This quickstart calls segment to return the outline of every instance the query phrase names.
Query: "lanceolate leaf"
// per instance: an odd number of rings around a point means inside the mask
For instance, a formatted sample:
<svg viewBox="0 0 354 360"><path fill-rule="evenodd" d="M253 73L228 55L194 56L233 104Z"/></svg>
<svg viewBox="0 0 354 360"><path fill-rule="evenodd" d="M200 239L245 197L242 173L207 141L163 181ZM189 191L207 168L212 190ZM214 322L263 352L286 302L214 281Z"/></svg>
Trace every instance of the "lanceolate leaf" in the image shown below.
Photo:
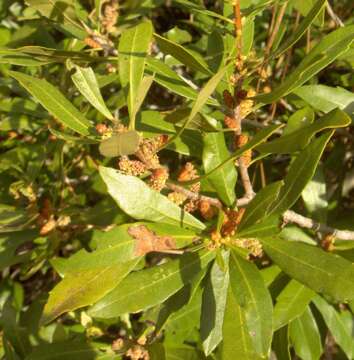
<svg viewBox="0 0 354 360"><path fill-rule="evenodd" d="M160 60L155 59L147 56L146 62L147 72L150 74L155 74L154 81L160 85L166 88L173 93L189 99L195 100L198 96L198 92L189 85L174 71L170 67ZM207 104L214 105L218 105L217 101L213 99L208 99Z"/></svg>
<svg viewBox="0 0 354 360"><path fill-rule="evenodd" d="M194 70L199 71L210 76L211 72L208 68L204 60L198 58L190 51L181 45L176 43L161 36L155 33L154 36L162 52L172 55L174 57L182 63L187 66Z"/></svg>
<svg viewBox="0 0 354 360"><path fill-rule="evenodd" d="M131 274L119 285L112 291L92 307L89 313L92 316L100 318L113 318L125 313L137 312L161 303L175 293L196 276L214 257L214 253L208 251L204 251L199 253L191 253L183 255L179 259L170 261L162 265L135 272Z"/></svg>
<svg viewBox="0 0 354 360"><path fill-rule="evenodd" d="M268 211L270 207L277 197L281 188L283 184L282 180L268 185L264 188L260 190L254 198L246 208L246 211L238 227L238 232L250 226L259 222L267 216Z"/></svg>
<svg viewBox="0 0 354 360"><path fill-rule="evenodd" d="M49 298L44 310L42 318L42 323L47 323L53 320L60 315L66 312L74 310L84 306L91 305L103 297L117 285L135 266L139 260L138 258L133 260L119 264L107 265L102 266L98 263L91 263L92 267L86 270L79 271L75 273L69 274L50 292Z"/></svg>
<svg viewBox="0 0 354 360"><path fill-rule="evenodd" d="M278 153L276 154L290 153L301 150L309 143L311 139L316 133L325 129L347 127L351 122L351 120L347 114L340 110L336 109L327 114L313 123L302 127L299 129L268 143L257 146L255 150L265 153Z"/></svg>
<svg viewBox="0 0 354 360"><path fill-rule="evenodd" d="M271 207L270 214L281 214L292 206L300 196L304 188L308 182L313 176L316 168L323 152L329 140L333 134L331 130L315 140L308 146L300 152L295 160L291 165L287 175L284 180L284 185L280 191L278 197Z"/></svg>
<svg viewBox="0 0 354 360"><path fill-rule="evenodd" d="M58 89L43 79L39 79L19 72L9 71L9 75L16 79L30 94L40 102L42 106L48 110L49 112L66 126L82 135L89 135L91 125L81 112L74 107L63 95Z"/></svg>
<svg viewBox="0 0 354 360"><path fill-rule="evenodd" d="M76 17L75 10L72 1L68 0L49 0L45 1L41 0L26 0L27 4L28 4L33 8L37 10L40 14L56 22L57 27L65 33L69 33L73 36L83 40L87 35L85 30Z"/></svg>
<svg viewBox="0 0 354 360"><path fill-rule="evenodd" d="M326 0L318 0L312 8L311 10L301 22L296 29L291 35L277 50L272 56L273 57L279 56L287 50L297 42L302 37L305 32L311 25L318 15L323 9L326 3Z"/></svg>
<svg viewBox="0 0 354 360"><path fill-rule="evenodd" d="M259 271L255 265L239 256L233 251L231 251L230 260L230 280L231 288L237 301L245 315L246 323L245 325L249 334L250 334L255 351L260 357L267 358L269 354L272 337L272 313L273 309L271 297L264 283L264 281Z"/></svg>
<svg viewBox="0 0 354 360"><path fill-rule="evenodd" d="M52 260L53 267L63 276L70 273L74 274L79 271L92 269L92 264L103 266L118 264L131 260L141 255L141 248L148 249L149 242L155 241L154 246L160 237L174 243L176 249L183 247L192 243L195 236L194 232L174 226L166 224L160 224L145 222L131 223L118 226L110 231L95 232L93 237L97 245L97 249L91 252L82 249L68 259L58 258ZM142 226L148 231L143 233L142 239L135 237L132 230ZM146 237L147 232L151 232L155 237L151 239Z"/></svg>
<svg viewBox="0 0 354 360"><path fill-rule="evenodd" d="M302 61L296 69L289 75L285 81L271 92L267 94L262 94L256 97L259 102L266 103L271 103L288 94L303 84L325 67L330 64L342 54L346 52L354 41L354 25L351 25L335 30L323 38Z"/></svg>
<svg viewBox="0 0 354 360"><path fill-rule="evenodd" d="M322 353L322 348L320 332L314 317L309 307L306 307L305 311L301 316L297 318L292 321L289 327L289 332L292 343L295 349L296 354L301 357L301 359L315 360L319 359Z"/></svg>
<svg viewBox="0 0 354 360"><path fill-rule="evenodd" d="M305 310L307 306L315 295L313 291L295 280L291 280L277 297L276 302L274 309L274 329L277 330L282 327L286 325L291 321L296 318L302 315Z"/></svg>
<svg viewBox="0 0 354 360"><path fill-rule="evenodd" d="M288 275L315 291L329 296L335 300L345 302L354 299L354 269L351 263L338 255L328 253L317 247L299 242L287 241L276 237L260 239L266 252L273 261Z"/></svg>
<svg viewBox="0 0 354 360"><path fill-rule="evenodd" d="M226 72L226 70L231 66L226 66L221 69L211 78L209 80L203 88L199 93L197 98L193 106L189 116L186 120L182 126L172 138L171 137L166 145L172 143L176 138L180 137L183 132L187 127L188 125L202 109L202 108L206 103L209 98L215 90L217 86L222 79Z"/></svg>
<svg viewBox="0 0 354 360"><path fill-rule="evenodd" d="M107 186L109 193L117 203L120 208L133 218L138 219L166 223L174 225L194 228L202 230L205 228L205 225L188 213L183 212L182 209L157 191L153 190L141 180L133 176L125 175L112 168L104 167L100 166L100 174Z"/></svg>
<svg viewBox="0 0 354 360"><path fill-rule="evenodd" d="M130 116L131 116L130 123L131 128L134 128L136 109L137 99L140 85L143 78L145 62L153 32L152 23L149 21L145 21L134 27L124 31L121 37L119 47L119 71L121 84L126 95L127 102Z"/></svg>
<svg viewBox="0 0 354 360"><path fill-rule="evenodd" d="M260 358L254 351L250 335L247 329L246 318L243 308L238 303L232 290L230 285L228 290L227 301L225 311L223 327L223 340L220 351L222 360L236 359L253 360L259 360Z"/></svg>
<svg viewBox="0 0 354 360"><path fill-rule="evenodd" d="M209 133L204 136L203 161L204 169L206 173L218 166L229 157L229 152L226 145L224 135L221 131L217 133ZM224 203L229 206L233 204L236 198L235 195L235 187L237 179L237 175L234 164L229 163L217 171L210 176L209 175L209 180Z"/></svg>
<svg viewBox="0 0 354 360"><path fill-rule="evenodd" d="M327 113L336 108L343 110L353 117L354 110L351 105L354 101L354 93L340 87L332 87L324 85L305 85L295 90L294 93L305 101L309 104L315 109L319 111Z"/></svg>
<svg viewBox="0 0 354 360"><path fill-rule="evenodd" d="M204 352L207 357L212 352L222 340L222 330L227 296L227 292L229 284L229 273L228 269L229 253L228 251L223 251L222 258L225 264L225 269L220 268L217 261L214 262L203 293L203 299L201 317L201 337L202 339Z"/></svg>
<svg viewBox="0 0 354 360"><path fill-rule="evenodd" d="M71 77L73 81L77 88L81 93L90 103L93 106L107 118L111 120L114 118L111 113L106 106L101 94L97 80L93 71L90 67L85 68L78 66L74 66L75 72Z"/></svg>
<svg viewBox="0 0 354 360"><path fill-rule="evenodd" d="M346 326L336 309L327 302L320 296L316 296L313 301L316 306L320 312L327 326L330 331L336 342L342 349L346 354L349 360L353 357L354 345L353 339L353 335Z"/></svg>

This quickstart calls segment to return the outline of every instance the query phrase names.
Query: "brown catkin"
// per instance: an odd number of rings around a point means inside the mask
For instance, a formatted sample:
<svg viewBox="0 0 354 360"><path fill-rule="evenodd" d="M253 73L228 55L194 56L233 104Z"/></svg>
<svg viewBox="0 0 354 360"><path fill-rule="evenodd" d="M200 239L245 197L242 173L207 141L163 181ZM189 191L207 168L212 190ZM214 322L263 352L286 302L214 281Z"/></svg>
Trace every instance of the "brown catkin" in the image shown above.
<svg viewBox="0 0 354 360"><path fill-rule="evenodd" d="M242 134L235 137L235 148L238 149L239 149L248 143L249 139L248 135L244 134ZM247 150L242 156L244 166L248 167L250 164L252 160L252 150Z"/></svg>
<svg viewBox="0 0 354 360"><path fill-rule="evenodd" d="M140 161L136 160L128 160L130 159L124 157L120 159L118 163L118 167L120 170L126 174L134 176L138 176L143 174L146 170L146 168L145 164Z"/></svg>
<svg viewBox="0 0 354 360"><path fill-rule="evenodd" d="M161 191L164 188L169 177L169 174L167 168L163 167L159 167L161 168L155 169L153 170L151 176L149 180L149 186L153 189L157 191Z"/></svg>

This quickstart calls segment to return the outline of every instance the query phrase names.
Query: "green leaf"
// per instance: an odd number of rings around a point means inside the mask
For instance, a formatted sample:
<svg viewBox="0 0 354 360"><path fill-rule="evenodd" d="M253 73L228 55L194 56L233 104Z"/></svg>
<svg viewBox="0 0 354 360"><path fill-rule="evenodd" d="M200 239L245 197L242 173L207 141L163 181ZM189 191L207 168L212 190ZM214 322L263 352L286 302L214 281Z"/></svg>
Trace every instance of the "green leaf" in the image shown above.
<svg viewBox="0 0 354 360"><path fill-rule="evenodd" d="M189 85L174 71L170 67L160 60L151 57L147 57L146 62L147 72L150 74L155 74L154 81L172 92L185 98L194 100L198 97L198 92ZM208 99L207 104L214 105L218 105L217 101L213 99Z"/></svg>
<svg viewBox="0 0 354 360"><path fill-rule="evenodd" d="M76 65L72 67L74 67L76 71L71 77L75 85L80 92L89 102L93 106L107 118L111 120L114 118L111 113L107 107L102 97L96 77L94 72L91 67L84 68Z"/></svg>
<svg viewBox="0 0 354 360"><path fill-rule="evenodd" d="M57 343L47 344L43 344L33 347L32 353L26 356L25 360L72 360L78 358L88 360L96 360L103 359L107 360L110 358L103 358L103 353L98 350L93 348L86 342L74 340L68 341L62 341ZM111 359L114 360L113 356Z"/></svg>
<svg viewBox="0 0 354 360"><path fill-rule="evenodd" d="M294 93L305 101L315 109L319 111L327 113L331 111L336 108L346 111L353 119L353 109L351 105L354 101L354 93L340 87L332 87L324 85L307 85L299 88L294 91Z"/></svg>
<svg viewBox="0 0 354 360"><path fill-rule="evenodd" d="M141 107L149 91L154 79L154 75L150 76L144 76L140 84L136 98L136 103L134 109L133 118L135 118Z"/></svg>
<svg viewBox="0 0 354 360"><path fill-rule="evenodd" d="M49 323L57 317L64 313L77 309L81 307L93 304L103 297L120 283L136 265L139 260L138 258L124 263L108 265L106 259L102 259L102 264L94 262L91 264L91 268L73 273L69 273L50 293L48 301L44 309L42 317L42 323Z"/></svg>
<svg viewBox="0 0 354 360"><path fill-rule="evenodd" d="M270 214L280 214L290 208L294 204L301 194L306 185L313 176L322 154L328 142L333 134L333 131L329 131L315 140L303 150L298 155L293 163L292 163L284 180L284 185L281 190L278 197L271 207Z"/></svg>
<svg viewBox="0 0 354 360"><path fill-rule="evenodd" d="M121 36L119 46L119 71L121 84L126 96L130 118L130 127L134 130L137 101L140 86L143 78L145 63L145 59L147 55L152 37L153 29L151 21L146 21L124 31Z"/></svg>
<svg viewBox="0 0 354 360"><path fill-rule="evenodd" d="M291 153L303 149L310 141L316 133L325 129L339 128L348 126L351 122L351 119L343 111L336 109L327 114L311 124L302 127L297 130L290 133L291 134L284 135L273 141L257 146L255 150L265 153L274 153L278 154Z"/></svg>
<svg viewBox="0 0 354 360"><path fill-rule="evenodd" d="M118 226L108 231L99 232L95 230L92 240L97 243L97 249L92 252L88 252L82 249L67 259L59 258L53 259L51 262L56 270L63 276L69 273L90 269L93 263L103 266L113 264L117 264L128 261L140 256L139 243L136 238L129 234L130 229L138 226L142 226L155 235L159 236L170 237L175 243L177 249L191 244L196 236L194 232L174 226L166 224L143 222L137 223L129 223ZM149 241L145 237L144 241Z"/></svg>
<svg viewBox="0 0 354 360"><path fill-rule="evenodd" d="M334 338L336 342L342 349L350 360L353 356L354 344L353 338L353 334L349 331L340 315L333 306L332 306L322 298L317 295L313 301L317 308L320 312L329 330Z"/></svg>
<svg viewBox="0 0 354 360"><path fill-rule="evenodd" d="M252 344L251 337L247 329L246 321L246 317L243 309L236 300L234 293L231 289L231 285L230 284L228 291L223 327L223 340L220 351L221 357L222 360L236 359L249 360L259 360L259 356L255 354Z"/></svg>
<svg viewBox="0 0 354 360"><path fill-rule="evenodd" d="M297 68L288 76L285 81L271 92L269 93L256 96L256 99L260 102L265 104L273 102L290 93L310 79L320 71L331 63L348 50L354 41L354 25L350 25L336 30L325 36L310 52L301 62Z"/></svg>
<svg viewBox="0 0 354 360"><path fill-rule="evenodd" d="M183 64L189 67L194 70L199 71L207 75L211 75L211 71L209 70L207 65L205 61L198 57L198 58L190 51L185 47L172 41L165 38L155 33L154 36L161 51L166 54L169 54L178 60Z"/></svg>
<svg viewBox="0 0 354 360"><path fill-rule="evenodd" d="M232 20L224 16L212 11L208 10L204 7L198 5L190 1L186 0L174 0L172 1L188 9L189 11L198 13L203 15L207 15L224 21L232 24L233 22Z"/></svg>
<svg viewBox="0 0 354 360"><path fill-rule="evenodd" d="M112 291L93 306L89 311L89 315L98 318L111 318L116 317L125 313L133 313L141 311L163 302L189 282L214 258L214 253L207 251L203 251L199 253L188 253L175 260L170 261L159 266L155 266L150 268L132 273Z"/></svg>
<svg viewBox="0 0 354 360"><path fill-rule="evenodd" d="M305 312L299 317L295 319L290 323L289 328L289 332L290 338L295 350L296 354L303 359L314 360L318 360L321 355L323 350L322 348L320 332L314 317L309 307L306 307Z"/></svg>
<svg viewBox="0 0 354 360"><path fill-rule="evenodd" d="M52 115L68 127L82 135L89 135L91 126L90 122L86 119L82 113L73 106L70 101L67 100L59 90L45 80L36 78L19 72L12 71L8 71L9 75L14 78L35 98L40 102L42 106L48 110Z"/></svg>
<svg viewBox="0 0 354 360"><path fill-rule="evenodd" d="M273 308L271 296L264 283L264 281L257 267L252 263L238 256L235 251L231 251L230 260L230 280L231 288L237 301L245 315L246 321L246 325L248 332L251 336L255 352L262 358L268 358L273 334L272 325Z"/></svg>
<svg viewBox="0 0 354 360"><path fill-rule="evenodd" d="M267 254L286 274L300 282L316 292L325 294L337 301L345 302L354 298L354 269L351 263L340 256L328 253L317 247L299 242L291 242L276 237L260 239Z"/></svg>
<svg viewBox="0 0 354 360"><path fill-rule="evenodd" d="M228 158L219 165L214 168L207 173L194 180L183 182L183 185L190 185L200 181L209 177L228 163L233 162L241 156L248 150L252 149L258 145L263 142L281 127L281 125L271 125L257 132L255 136L245 145L238 150Z"/></svg>
<svg viewBox="0 0 354 360"><path fill-rule="evenodd" d="M302 192L302 197L305 206L307 210L311 215L311 217L315 220L326 223L327 221L327 213L328 205L327 194L327 190L325 176L323 167L319 166L316 170L313 178L306 186Z"/></svg>
<svg viewBox="0 0 354 360"><path fill-rule="evenodd" d="M295 280L290 280L290 281L281 292L277 297L273 315L274 323L274 329L277 330L286 325L291 321L296 318L302 315L305 310L307 306L315 295L313 291Z"/></svg>
<svg viewBox="0 0 354 360"><path fill-rule="evenodd" d="M31 7L37 10L42 16L46 17L54 22L55 24L62 32L67 33L82 40L87 36L87 33L83 27L78 21L72 1L68 0L26 0L26 3Z"/></svg>
<svg viewBox="0 0 354 360"><path fill-rule="evenodd" d="M166 146L171 143L176 139L180 137L183 132L189 124L197 115L202 109L211 95L215 90L218 84L219 84L226 72L230 65L228 65L221 69L212 77L209 80L206 84L200 91L196 100L193 105L192 109L189 116L184 123L181 128L177 131L175 135L170 138Z"/></svg>
<svg viewBox="0 0 354 360"><path fill-rule="evenodd" d="M289 117L286 127L284 128L283 135L287 135L313 123L315 117L315 113L311 107L308 106L298 110Z"/></svg>
<svg viewBox="0 0 354 360"><path fill-rule="evenodd" d="M237 179L237 173L234 164L230 162L214 173L209 177L209 181L213 186L220 198L226 205L231 206L234 202L236 198L235 193L235 187ZM204 170L206 173L219 165L229 157L230 155L226 145L224 135L221 131L217 133L209 133L204 135L203 162Z"/></svg>
<svg viewBox="0 0 354 360"><path fill-rule="evenodd" d="M152 189L141 180L136 177L123 174L114 169L100 166L99 170L100 174L107 186L109 193L117 203L122 210L135 219L166 223L179 226L181 225L202 230L205 228L205 225L188 213L183 212L182 209L160 193Z"/></svg>
<svg viewBox="0 0 354 360"><path fill-rule="evenodd" d="M290 349L289 335L288 326L285 326L274 333L273 339L272 348L276 356L277 360L291 360Z"/></svg>
<svg viewBox="0 0 354 360"><path fill-rule="evenodd" d="M38 58L31 55L22 53L16 49L11 49L1 48L0 51L0 64L9 64L21 66L42 66L54 62L54 60L46 58Z"/></svg>
<svg viewBox="0 0 354 360"><path fill-rule="evenodd" d="M295 44L303 36L307 29L308 29L319 14L324 8L327 0L318 0L313 6L306 16L297 27L296 29L284 43L278 48L276 52L271 55L271 58L277 57L283 53Z"/></svg>
<svg viewBox="0 0 354 360"><path fill-rule="evenodd" d="M283 185L283 181L280 181L269 184L258 192L251 202L247 205L246 210L238 227L238 233L250 226L260 222L262 220L267 216L270 207L278 196L280 190Z"/></svg>
<svg viewBox="0 0 354 360"><path fill-rule="evenodd" d="M110 137L102 141L99 146L99 150L102 155L106 157L115 157L129 155L134 154L137 150L139 146L140 137L137 131L133 130L126 131L128 132L115 133Z"/></svg>
<svg viewBox="0 0 354 360"><path fill-rule="evenodd" d="M212 352L222 340L222 330L227 296L227 292L229 284L229 273L228 269L229 253L228 251L223 251L222 258L225 263L226 269L221 269L219 266L217 261L214 261L203 293L203 297L200 328L203 349L206 356L209 356Z"/></svg>

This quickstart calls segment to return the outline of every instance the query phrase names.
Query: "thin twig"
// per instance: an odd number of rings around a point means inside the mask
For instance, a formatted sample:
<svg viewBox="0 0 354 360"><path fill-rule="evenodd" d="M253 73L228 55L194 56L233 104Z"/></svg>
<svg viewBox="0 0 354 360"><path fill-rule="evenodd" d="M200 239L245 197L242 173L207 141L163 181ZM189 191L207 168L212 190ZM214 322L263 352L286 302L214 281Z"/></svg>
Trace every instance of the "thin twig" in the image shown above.
<svg viewBox="0 0 354 360"><path fill-rule="evenodd" d="M339 230L331 227L325 224L321 224L310 218L305 217L291 210L287 210L283 215L283 219L287 224L287 222L296 224L300 227L310 229L322 234L328 234L332 235L336 238L342 240L354 240L354 231L343 230Z"/></svg>
<svg viewBox="0 0 354 360"><path fill-rule="evenodd" d="M326 8L327 12L331 18L336 24L339 27L343 27L345 26L341 19L337 16L333 10L333 9L330 4L328 0L326 3Z"/></svg>
<svg viewBox="0 0 354 360"><path fill-rule="evenodd" d="M342 230L336 229L329 226L325 224L320 223L310 218L306 217L291 210L287 210L282 216L285 223L292 223L298 225L299 227L313 230L316 232L327 235L328 234L333 235L336 239L341 240L354 240L354 231ZM172 183L168 183L167 187L172 190L183 194L190 199L195 200L203 200L208 202L212 205L218 208L222 208L223 206L221 202L217 199L201 195L186 189L181 186ZM255 195L251 196L245 196L236 200L236 207L245 207L251 202Z"/></svg>
<svg viewBox="0 0 354 360"><path fill-rule="evenodd" d="M221 202L217 199L211 197L205 196L195 192L189 190L181 186L169 182L166 184L169 189L175 191L184 195L188 198L190 199L199 201L199 200L208 202L212 205L218 208L222 208L223 206Z"/></svg>

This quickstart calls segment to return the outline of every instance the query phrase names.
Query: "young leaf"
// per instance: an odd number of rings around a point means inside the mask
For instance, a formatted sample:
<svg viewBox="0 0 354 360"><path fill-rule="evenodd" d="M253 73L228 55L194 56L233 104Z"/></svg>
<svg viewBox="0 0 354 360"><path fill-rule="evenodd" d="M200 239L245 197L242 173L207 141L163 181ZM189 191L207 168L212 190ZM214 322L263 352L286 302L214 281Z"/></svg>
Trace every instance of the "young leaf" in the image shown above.
<svg viewBox="0 0 354 360"><path fill-rule="evenodd" d="M273 315L274 323L274 329L277 330L286 325L291 321L296 318L300 316L305 310L307 306L315 295L313 291L295 280L290 280L290 281L281 292L277 297Z"/></svg>
<svg viewBox="0 0 354 360"><path fill-rule="evenodd" d="M228 292L223 325L223 340L220 351L221 357L222 360L236 359L249 360L259 360L260 358L254 351L252 344L251 337L246 325L246 316L242 307L238 303L232 290L231 291L231 284L228 289Z"/></svg>
<svg viewBox="0 0 354 360"><path fill-rule="evenodd" d="M137 131L133 130L130 130L126 132L116 133L110 137L102 141L99 146L99 150L102 155L108 157L115 157L129 155L134 154L137 150L139 146L140 137Z"/></svg>
<svg viewBox="0 0 354 360"><path fill-rule="evenodd" d="M180 225L203 230L206 226L197 219L188 213L184 213L180 207L158 192L152 189L141 180L133 176L125 175L112 168L103 167L101 166L99 170L101 176L107 186L109 193L117 203L122 210L135 219L139 219L165 223L180 226Z"/></svg>
<svg viewBox="0 0 354 360"><path fill-rule="evenodd" d="M42 106L48 110L49 112L66 126L82 135L89 135L91 126L90 122L86 119L82 113L73 106L63 95L59 90L45 80L36 78L19 72L9 71L8 74L15 79L35 98L40 102Z"/></svg>
<svg viewBox="0 0 354 360"><path fill-rule="evenodd" d="M323 350L322 348L320 332L314 317L309 307L306 307L304 313L299 317L295 319L290 323L289 328L289 332L290 338L295 350L296 354L303 359L314 360L318 360L321 355Z"/></svg>
<svg viewBox="0 0 354 360"><path fill-rule="evenodd" d="M222 253L222 258L225 263L226 269L221 269L216 260L213 264L203 293L203 297L200 328L202 341L203 345L203 349L206 356L209 356L212 352L222 340L222 330L227 296L227 292L229 284L229 273L228 269L229 253L227 250Z"/></svg>
<svg viewBox="0 0 354 360"><path fill-rule="evenodd" d="M209 133L204 135L203 162L204 169L206 173L219 165L229 157L229 152L226 145L224 135L221 131L216 133ZM234 202L236 198L235 195L235 187L237 179L237 173L234 164L229 163L208 177L209 181L213 186L221 199L226 205L231 206Z"/></svg>
<svg viewBox="0 0 354 360"><path fill-rule="evenodd" d="M310 79L324 68L330 64L349 49L354 41L354 25L351 25L337 29L326 36L318 43L302 61L296 69L287 77L285 81L271 92L269 93L256 96L257 100L265 104L273 102L290 93Z"/></svg>
<svg viewBox="0 0 354 360"><path fill-rule="evenodd" d="M130 118L130 126L133 130L135 126L135 119L138 93L144 72L145 61L149 48L150 42L152 38L153 29L151 21L146 21L124 31L121 37L119 45L119 71L121 84L126 96Z"/></svg>
<svg viewBox="0 0 354 360"><path fill-rule="evenodd" d="M101 266L93 261L91 268L73 273L69 273L51 292L42 316L42 323L49 323L57 317L64 313L77 309L84 306L91 305L103 297L122 281L125 276L135 267L139 258L119 264Z"/></svg>
<svg viewBox="0 0 354 360"><path fill-rule="evenodd" d="M185 65L189 67L194 70L199 71L207 75L211 75L211 71L208 68L206 62L202 58L198 58L190 51L181 45L176 43L161 36L155 33L154 36L156 40L158 45L163 53L169 54L171 55Z"/></svg>
<svg viewBox="0 0 354 360"><path fill-rule="evenodd" d="M322 154L328 142L333 134L333 131L329 131L315 140L303 150L298 155L295 160L291 165L287 174L284 180L284 185L280 191L279 195L275 202L272 204L269 214L281 214L292 206L300 196L304 188L308 182L313 176Z"/></svg>
<svg viewBox="0 0 354 360"><path fill-rule="evenodd" d="M257 146L255 150L265 153L277 153L275 154L291 153L302 149L309 144L310 140L316 133L325 129L338 128L345 127L351 124L351 120L347 114L340 110L336 109L317 120L313 123L302 127L297 130L290 133L268 143Z"/></svg>
<svg viewBox="0 0 354 360"><path fill-rule="evenodd" d="M107 107L102 97L96 77L94 71L89 67L85 68L75 65L75 73L71 75L71 77L75 85L80 92L90 103L93 106L107 118L111 120L114 118L111 113Z"/></svg>
<svg viewBox="0 0 354 360"><path fill-rule="evenodd" d="M350 360L353 356L354 349L353 344L353 335L348 329L336 309L327 302L320 296L316 296L313 301L317 308L320 312L329 330L334 338L336 342L342 349Z"/></svg>
<svg viewBox="0 0 354 360"><path fill-rule="evenodd" d="M272 300L269 292L265 285L262 277L256 266L250 262L240 257L233 251L231 251L230 258L230 282L233 293L238 303L245 315L246 321L244 325L251 337L255 352L262 358L267 358L269 355L273 331L272 326L273 309Z"/></svg>
<svg viewBox="0 0 354 360"><path fill-rule="evenodd" d="M354 299L354 269L351 263L338 255L328 253L317 247L299 242L295 242L287 241L276 237L260 239L267 254L286 274L307 286L314 291L325 294L331 297L336 301L340 301L345 302Z"/></svg>
<svg viewBox="0 0 354 360"><path fill-rule="evenodd" d="M132 273L114 289L92 307L89 311L90 316L101 318L113 318L125 313L132 313L141 311L163 302L189 282L215 257L214 253L207 251L203 251L199 253L191 253L183 255L179 259L170 261L162 265L153 267Z"/></svg>

